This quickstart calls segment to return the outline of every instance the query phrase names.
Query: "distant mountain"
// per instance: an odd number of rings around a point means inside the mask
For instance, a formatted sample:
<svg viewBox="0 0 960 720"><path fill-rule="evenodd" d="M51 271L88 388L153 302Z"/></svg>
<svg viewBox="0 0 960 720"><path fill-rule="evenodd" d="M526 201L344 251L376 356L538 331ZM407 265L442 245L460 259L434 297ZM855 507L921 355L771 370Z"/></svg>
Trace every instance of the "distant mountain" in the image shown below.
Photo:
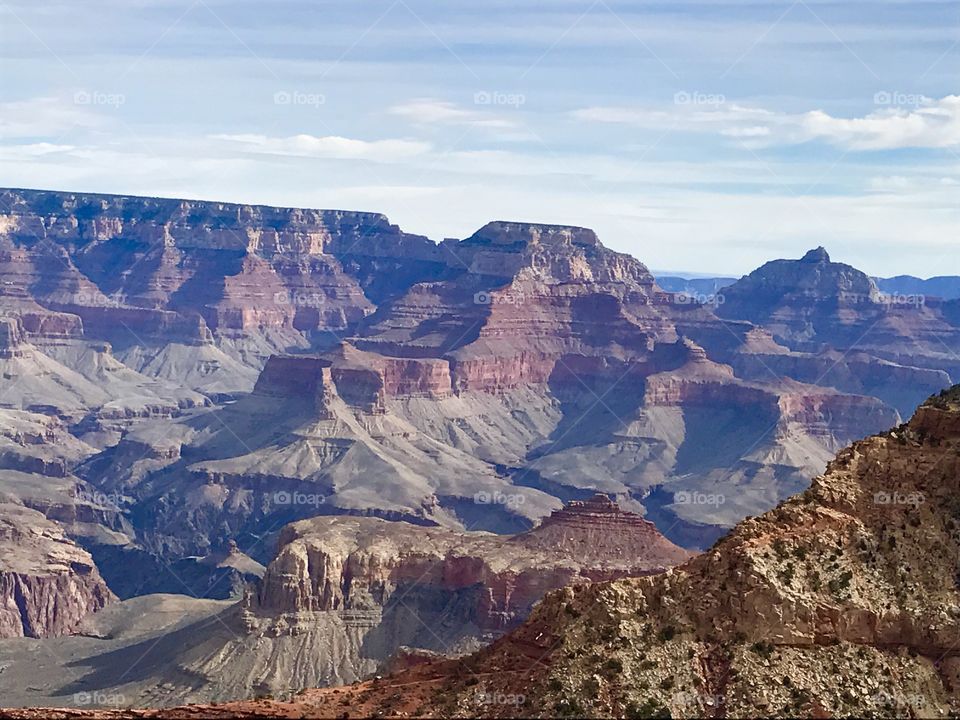
<svg viewBox="0 0 960 720"><path fill-rule="evenodd" d="M658 285L667 292L682 293L694 297L707 297L714 296L723 288L736 283L736 278L719 277L713 278L690 278L667 275L663 276L657 275L656 280Z"/></svg>
<svg viewBox="0 0 960 720"><path fill-rule="evenodd" d="M890 278L874 278L879 289L889 295L920 295L941 298L945 300L960 299L960 276L941 276L923 279L907 275L902 275Z"/></svg>
<svg viewBox="0 0 960 720"><path fill-rule="evenodd" d="M716 308L721 317L754 323L767 329L776 341L794 351L818 353L828 348L845 352L866 352L876 357L906 366L948 371L953 378L960 375L960 329L953 320L951 308L941 300L910 295L890 295L883 293L869 276L850 265L834 262L823 247L810 251L800 260L776 260L767 263L723 291L724 302Z"/></svg>
<svg viewBox="0 0 960 720"><path fill-rule="evenodd" d="M960 299L960 276L940 276L924 279L908 275L902 275L889 278L872 277L879 290L888 295L919 295L947 300ZM736 283L738 278L722 277L690 277L682 275L664 274L655 274L657 284L667 292L684 293L691 296L708 296L716 294L722 289Z"/></svg>

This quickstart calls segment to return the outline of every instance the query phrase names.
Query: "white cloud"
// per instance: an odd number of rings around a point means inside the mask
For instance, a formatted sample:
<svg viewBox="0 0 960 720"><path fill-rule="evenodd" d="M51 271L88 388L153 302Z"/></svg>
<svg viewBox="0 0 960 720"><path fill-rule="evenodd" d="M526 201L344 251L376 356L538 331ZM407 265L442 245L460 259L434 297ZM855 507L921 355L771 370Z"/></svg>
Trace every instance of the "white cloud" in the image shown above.
<svg viewBox="0 0 960 720"><path fill-rule="evenodd" d="M0 145L0 155L8 160L15 159L19 157L34 157L59 153L69 152L75 150L77 146L55 144L44 142L19 145Z"/></svg>
<svg viewBox="0 0 960 720"><path fill-rule="evenodd" d="M95 112L83 105L76 103L72 95L70 98L42 97L0 103L0 140L37 137L55 137L65 135L76 129L92 129L109 123L109 117L103 113Z"/></svg>
<svg viewBox="0 0 960 720"><path fill-rule="evenodd" d="M513 120L484 111L466 109L454 103L435 99L426 98L414 100L391 107L389 112L417 124L429 125L438 124L458 125L501 130L508 130L516 128L518 124ZM476 97L479 105L491 105L498 96L503 98L503 105L516 108L524 104L523 96L503 93L477 92Z"/></svg>
<svg viewBox="0 0 960 720"><path fill-rule="evenodd" d="M884 109L860 118L835 118L821 111L813 111L803 116L801 124L802 131L811 138L820 138L857 150L867 150L905 148L942 148L960 145L960 96L952 95L939 100L931 100L924 106L911 110L899 108Z"/></svg>
<svg viewBox="0 0 960 720"><path fill-rule="evenodd" d="M664 110L615 107L594 107L574 111L576 119L593 122L629 124L644 127L669 128L694 132L715 133L738 140L750 147L796 144L813 140L821 140L854 151L881 150L904 148L945 148L960 145L960 96L950 95L938 100L924 99L920 106L910 109L897 107L880 109L860 117L848 118L836 117L820 110L797 114L781 113L759 108L723 103L707 109L685 106Z"/></svg>
<svg viewBox="0 0 960 720"><path fill-rule="evenodd" d="M220 134L212 136L213 139L236 144L248 152L264 154L354 160L367 160L387 163L404 161L428 152L432 148L429 143L415 140L395 139L368 141L336 136L315 136L303 134L287 137L271 137L255 134Z"/></svg>

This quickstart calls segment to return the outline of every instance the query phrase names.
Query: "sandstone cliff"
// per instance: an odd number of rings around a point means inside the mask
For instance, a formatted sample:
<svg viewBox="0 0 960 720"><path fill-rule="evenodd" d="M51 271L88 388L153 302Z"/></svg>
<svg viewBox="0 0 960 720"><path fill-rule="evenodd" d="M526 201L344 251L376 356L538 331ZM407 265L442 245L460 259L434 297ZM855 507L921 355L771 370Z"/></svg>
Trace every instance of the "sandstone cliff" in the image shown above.
<svg viewBox="0 0 960 720"><path fill-rule="evenodd" d="M115 598L101 578L89 554L66 538L61 528L36 511L7 503L0 503L0 617L0 637L28 637L41 638L69 634L91 613L95 612Z"/></svg>

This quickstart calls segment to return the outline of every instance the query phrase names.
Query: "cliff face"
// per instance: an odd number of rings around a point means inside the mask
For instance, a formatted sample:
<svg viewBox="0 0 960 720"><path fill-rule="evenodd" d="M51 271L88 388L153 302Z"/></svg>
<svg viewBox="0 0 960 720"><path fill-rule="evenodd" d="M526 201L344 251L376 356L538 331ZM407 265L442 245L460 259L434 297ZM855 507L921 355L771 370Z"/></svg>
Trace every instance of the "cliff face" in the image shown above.
<svg viewBox="0 0 960 720"><path fill-rule="evenodd" d="M960 596L956 576L960 558L960 518L957 501L960 485L960 386L922 406L908 424L857 443L842 452L810 489L758 518L745 520L707 553L663 575L564 589L547 597L520 629L463 662L464 672L450 663L428 663L381 682L359 686L346 697L353 713L407 709L421 714L502 716L615 715L706 717L755 716L834 717L840 715L934 717L955 713L960 705ZM327 692L308 699L320 711L340 700ZM519 697L520 704L481 702L485 697Z"/></svg>
<svg viewBox="0 0 960 720"><path fill-rule="evenodd" d="M223 335L287 328L303 331L346 327L374 309L370 299L390 292L390 285L429 276L440 263L436 246L422 237L406 235L380 214L274 208L208 202L4 189L0 199L8 210L0 219L0 269L6 280L4 291L29 331L102 337L123 336L124 328L138 335L203 340L208 328Z"/></svg>
<svg viewBox="0 0 960 720"><path fill-rule="evenodd" d="M466 624L484 632L503 630L521 620L548 589L584 581L658 572L687 558L690 554L666 540L653 525L638 516L620 510L604 495L590 501L573 503L547 518L542 526L517 536L472 535L365 518L316 518L289 525L281 532L278 555L268 568L257 599L258 612L293 613L304 611L369 611L389 607L393 598L427 587L434 592L456 594L471 590L473 606L464 608Z"/></svg>
<svg viewBox="0 0 960 720"><path fill-rule="evenodd" d="M278 556L269 564L259 589L223 618L235 635L184 639L169 660L188 670L193 678L207 677L207 685L185 687L175 679L165 700L243 697L259 691L287 695L295 688L343 684L371 675L398 653L421 652L457 654L477 647L519 624L546 592L571 584L660 572L692 556L665 539L653 525L601 498L571 504L534 530L512 536L460 532L360 517L317 517L286 526L280 535Z"/></svg>
<svg viewBox="0 0 960 720"><path fill-rule="evenodd" d="M36 511L6 503L0 503L0 619L0 637L51 637L72 633L87 615L100 609L115 598L100 576L89 554L66 538L61 528Z"/></svg>
<svg viewBox="0 0 960 720"><path fill-rule="evenodd" d="M462 241L445 241L441 247L452 260L444 280L415 285L405 294L385 304L362 326L357 344L364 349L407 356L440 355L450 359L454 387L460 391L500 392L525 384L547 383L565 355L642 360L649 355L656 341L675 342L668 294L660 291L643 263L604 248L590 230L558 226L495 222Z"/></svg>

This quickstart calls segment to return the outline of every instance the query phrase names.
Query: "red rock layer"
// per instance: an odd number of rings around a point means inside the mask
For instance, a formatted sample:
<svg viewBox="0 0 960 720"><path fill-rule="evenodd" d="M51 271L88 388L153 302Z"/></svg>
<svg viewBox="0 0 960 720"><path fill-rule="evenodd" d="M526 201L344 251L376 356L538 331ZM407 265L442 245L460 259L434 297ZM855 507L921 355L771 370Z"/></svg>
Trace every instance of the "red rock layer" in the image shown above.
<svg viewBox="0 0 960 720"><path fill-rule="evenodd" d="M284 399L312 398L321 406L325 394L335 392L348 404L370 412L383 412L387 398L425 397L440 399L452 393L449 362L441 359L395 358L362 352L345 344L336 350L324 356L272 356L268 361L256 384L255 393Z"/></svg>

